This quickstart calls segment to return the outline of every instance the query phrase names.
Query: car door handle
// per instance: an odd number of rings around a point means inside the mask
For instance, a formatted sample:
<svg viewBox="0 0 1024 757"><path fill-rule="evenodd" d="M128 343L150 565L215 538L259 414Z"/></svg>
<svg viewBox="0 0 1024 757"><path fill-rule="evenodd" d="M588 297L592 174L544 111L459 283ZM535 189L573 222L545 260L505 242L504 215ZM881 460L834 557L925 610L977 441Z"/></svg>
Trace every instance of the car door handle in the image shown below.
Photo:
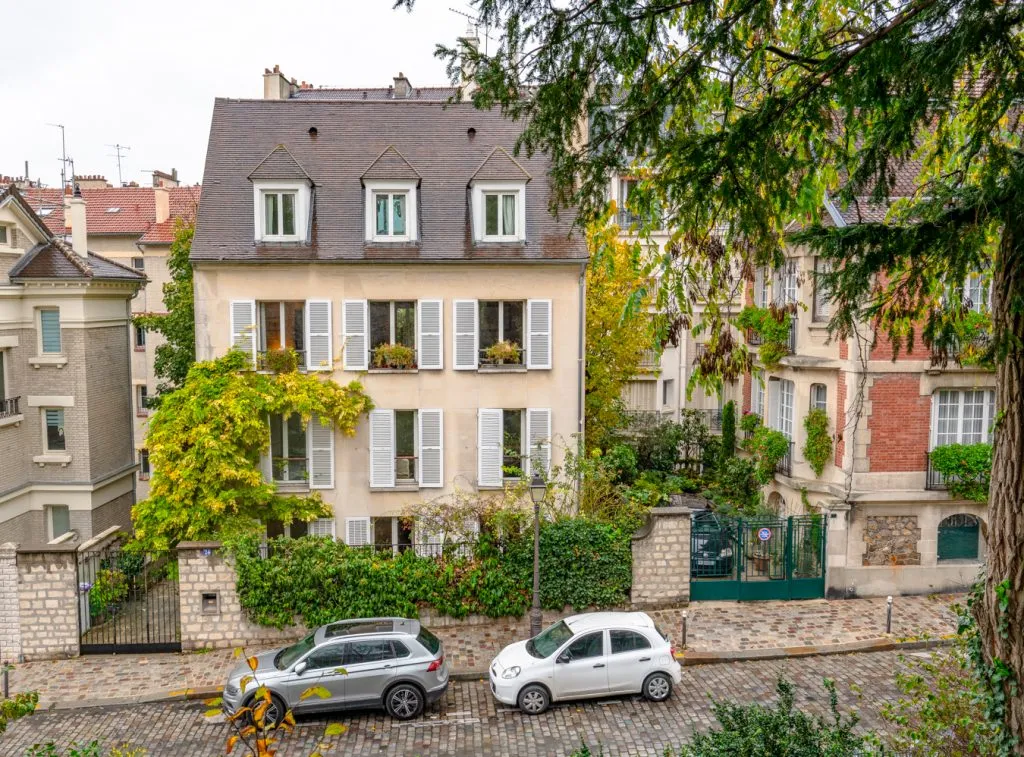
<svg viewBox="0 0 1024 757"><path fill-rule="evenodd" d="M651 661L652 658L650 657L641 657L643 658L639 658L640 663L641 662L644 662Z"/></svg>
<svg viewBox="0 0 1024 757"><path fill-rule="evenodd" d="M605 664L601 663L597 664L596 664L592 667L597 668L604 668L605 666Z"/></svg>

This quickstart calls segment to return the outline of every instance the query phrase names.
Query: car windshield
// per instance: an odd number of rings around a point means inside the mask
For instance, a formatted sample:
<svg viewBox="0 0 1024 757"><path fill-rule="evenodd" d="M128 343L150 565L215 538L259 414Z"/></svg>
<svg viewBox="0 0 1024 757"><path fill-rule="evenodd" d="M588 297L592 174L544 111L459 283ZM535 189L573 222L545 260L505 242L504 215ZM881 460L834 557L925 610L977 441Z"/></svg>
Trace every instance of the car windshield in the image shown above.
<svg viewBox="0 0 1024 757"><path fill-rule="evenodd" d="M533 656L542 659L550 656L567 641L573 636L573 632L564 621L559 621L526 643L526 651Z"/></svg>
<svg viewBox="0 0 1024 757"><path fill-rule="evenodd" d="M275 656L274 661L275 668L279 670L285 670L314 647L314 632L293 645L283 649Z"/></svg>

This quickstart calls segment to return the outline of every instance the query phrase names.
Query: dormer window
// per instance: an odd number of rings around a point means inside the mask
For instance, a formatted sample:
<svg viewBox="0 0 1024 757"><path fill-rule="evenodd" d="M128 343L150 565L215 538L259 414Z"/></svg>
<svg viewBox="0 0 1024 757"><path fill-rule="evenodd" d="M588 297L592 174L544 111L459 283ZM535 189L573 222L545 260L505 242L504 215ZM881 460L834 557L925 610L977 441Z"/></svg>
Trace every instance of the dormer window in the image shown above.
<svg viewBox="0 0 1024 757"><path fill-rule="evenodd" d="M265 191L262 195L263 212L264 218L263 237L295 237L295 218L296 192Z"/></svg>
<svg viewBox="0 0 1024 757"><path fill-rule="evenodd" d="M254 182L254 215L256 224L255 233L256 241L273 242L297 242L306 239L308 208L310 200L310 191L308 183L300 181Z"/></svg>
<svg viewBox="0 0 1024 757"><path fill-rule="evenodd" d="M474 230L476 240L482 242L518 242L525 241L525 183L497 182L478 182L473 185Z"/></svg>
<svg viewBox="0 0 1024 757"><path fill-rule="evenodd" d="M416 241L417 235L416 180L364 180L366 213L366 241L383 243Z"/></svg>

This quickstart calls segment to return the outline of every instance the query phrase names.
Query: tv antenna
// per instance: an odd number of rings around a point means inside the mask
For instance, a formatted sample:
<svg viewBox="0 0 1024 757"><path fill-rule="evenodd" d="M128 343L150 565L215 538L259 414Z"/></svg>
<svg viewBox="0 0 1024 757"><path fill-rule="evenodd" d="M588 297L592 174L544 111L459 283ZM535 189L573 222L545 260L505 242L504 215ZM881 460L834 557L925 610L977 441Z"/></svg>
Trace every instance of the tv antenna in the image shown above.
<svg viewBox="0 0 1024 757"><path fill-rule="evenodd" d="M128 146L117 144L108 144L107 146L115 149L115 153L117 161L118 171L118 187L122 186L122 152L128 152L131 148Z"/></svg>
<svg viewBox="0 0 1024 757"><path fill-rule="evenodd" d="M68 157L66 152L65 127L63 124L51 123L47 125L61 129L62 155L58 160L61 164L61 189L62 195L67 186L66 171L68 165L71 165L72 177L72 182L74 179L74 160Z"/></svg>
<svg viewBox="0 0 1024 757"><path fill-rule="evenodd" d="M484 31L482 34L484 41L484 55L488 55L488 41L492 39L489 34L489 24L482 22L479 16L475 16L460 9L449 7L448 10L467 19L474 32L477 36L481 35L480 27L484 26Z"/></svg>

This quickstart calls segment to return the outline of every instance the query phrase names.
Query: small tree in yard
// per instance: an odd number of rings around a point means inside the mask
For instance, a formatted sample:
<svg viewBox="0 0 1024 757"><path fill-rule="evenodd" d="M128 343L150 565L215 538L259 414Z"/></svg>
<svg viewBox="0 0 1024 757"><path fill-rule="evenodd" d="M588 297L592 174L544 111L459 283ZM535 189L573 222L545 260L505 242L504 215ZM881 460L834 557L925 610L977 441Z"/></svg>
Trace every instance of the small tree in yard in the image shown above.
<svg viewBox="0 0 1024 757"><path fill-rule="evenodd" d="M168 395L151 420L147 443L154 464L149 497L132 508L136 539L149 549L165 550L184 540L220 538L236 533L258 530L269 519L289 523L294 519L306 521L329 514L317 491L307 496L283 496L266 480L258 462L270 443L269 416L299 414L307 423L314 415L346 436L354 435L359 418L373 408L359 381L343 387L318 375L291 371L270 375L249 371L248 356L234 350L221 359L193 365L181 389Z"/></svg>
<svg viewBox="0 0 1024 757"><path fill-rule="evenodd" d="M722 412L722 445L721 454L723 462L735 455L736 445L736 409L735 402L730 400L724 406Z"/></svg>

